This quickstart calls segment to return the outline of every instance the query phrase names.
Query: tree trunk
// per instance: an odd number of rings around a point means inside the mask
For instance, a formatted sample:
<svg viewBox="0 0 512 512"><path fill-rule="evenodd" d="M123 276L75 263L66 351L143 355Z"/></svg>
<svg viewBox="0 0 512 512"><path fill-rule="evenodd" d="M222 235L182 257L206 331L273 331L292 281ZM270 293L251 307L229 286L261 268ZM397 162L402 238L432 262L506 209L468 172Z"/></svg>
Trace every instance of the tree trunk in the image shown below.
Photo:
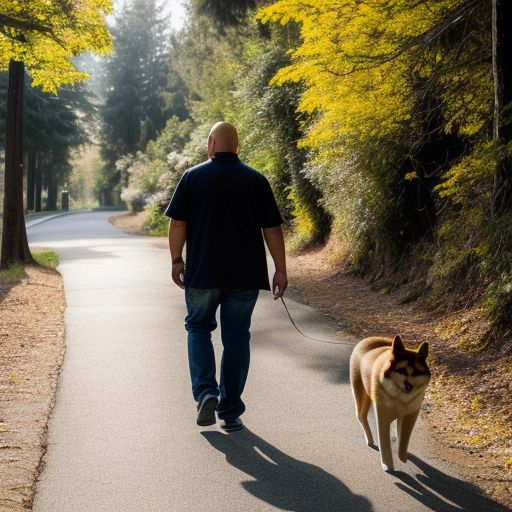
<svg viewBox="0 0 512 512"><path fill-rule="evenodd" d="M100 190L99 201L99 205L102 206L109 206L113 205L113 201L112 194L111 190L105 187Z"/></svg>
<svg viewBox="0 0 512 512"><path fill-rule="evenodd" d="M35 189L36 163L36 152L34 149L30 149L28 153L27 166L27 211L34 211Z"/></svg>
<svg viewBox="0 0 512 512"><path fill-rule="evenodd" d="M4 205L3 218L2 249L0 267L5 268L18 261L27 262L32 261L27 239L24 216L23 193L23 107L24 69L24 63L11 60L9 64L9 79L7 99L6 128Z"/></svg>
<svg viewBox="0 0 512 512"><path fill-rule="evenodd" d="M48 194L47 195L46 207L45 210L48 211L53 211L57 210L57 196L58 186L54 178L50 177L48 180L47 189Z"/></svg>
<svg viewBox="0 0 512 512"><path fill-rule="evenodd" d="M510 23L512 16L512 2L508 0L492 0L492 54L494 85L494 113L493 138L500 145L504 145L512 141L511 103L512 99L512 67L509 62L512 55L512 29ZM507 154L499 154L494 179L492 202L492 212L495 217L512 209L512 157Z"/></svg>
<svg viewBox="0 0 512 512"><path fill-rule="evenodd" d="M42 204L42 177L41 160L40 155L36 157L35 180L35 212L41 212Z"/></svg>

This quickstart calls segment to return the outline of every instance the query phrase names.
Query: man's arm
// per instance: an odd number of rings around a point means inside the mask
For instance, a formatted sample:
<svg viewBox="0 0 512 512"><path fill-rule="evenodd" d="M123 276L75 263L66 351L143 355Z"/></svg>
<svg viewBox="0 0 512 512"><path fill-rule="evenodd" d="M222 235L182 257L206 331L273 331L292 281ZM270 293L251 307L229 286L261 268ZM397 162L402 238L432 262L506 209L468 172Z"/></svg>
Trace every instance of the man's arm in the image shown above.
<svg viewBox="0 0 512 512"><path fill-rule="evenodd" d="M187 222L174 219L170 220L168 233L169 245L172 262L172 278L175 284L184 290L184 283L183 279L184 273L184 261L182 255L183 250L186 240Z"/></svg>
<svg viewBox="0 0 512 512"><path fill-rule="evenodd" d="M263 228L264 237L275 265L276 270L273 279L272 286L272 290L274 294L274 298L277 299L283 296L288 284L287 278L285 249L284 238L281 226L274 226L276 227Z"/></svg>

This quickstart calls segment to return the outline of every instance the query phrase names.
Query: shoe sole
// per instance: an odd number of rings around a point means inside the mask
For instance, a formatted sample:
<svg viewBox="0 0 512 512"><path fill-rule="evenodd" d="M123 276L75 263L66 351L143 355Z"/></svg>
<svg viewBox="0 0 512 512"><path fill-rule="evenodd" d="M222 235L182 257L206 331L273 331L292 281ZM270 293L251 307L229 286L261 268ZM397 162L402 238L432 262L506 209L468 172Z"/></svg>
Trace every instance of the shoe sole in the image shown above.
<svg viewBox="0 0 512 512"><path fill-rule="evenodd" d="M197 426L210 426L215 424L216 422L215 412L218 404L217 398L211 397L204 402L201 407L198 413L197 422Z"/></svg>
<svg viewBox="0 0 512 512"><path fill-rule="evenodd" d="M221 426L220 428L226 432L233 432L238 431L244 429L244 425L242 424L232 427L227 427Z"/></svg>

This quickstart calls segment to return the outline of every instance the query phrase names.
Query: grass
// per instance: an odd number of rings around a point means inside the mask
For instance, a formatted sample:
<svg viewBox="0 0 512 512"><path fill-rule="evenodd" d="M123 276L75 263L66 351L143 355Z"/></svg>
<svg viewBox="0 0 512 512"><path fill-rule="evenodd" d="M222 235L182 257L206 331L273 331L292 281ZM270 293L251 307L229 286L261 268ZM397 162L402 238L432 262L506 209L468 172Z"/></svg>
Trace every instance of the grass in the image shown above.
<svg viewBox="0 0 512 512"><path fill-rule="evenodd" d="M32 252L33 259L38 266L54 269L58 266L59 260L58 254L54 251L50 249L34 249ZM0 284L7 283L12 283L26 277L25 266L22 262L18 262L5 269L0 270Z"/></svg>
<svg viewBox="0 0 512 512"><path fill-rule="evenodd" d="M58 254L54 251L50 249L35 249L32 251L32 255L36 263L40 266L53 269L56 269L59 263L59 258Z"/></svg>
<svg viewBox="0 0 512 512"><path fill-rule="evenodd" d="M0 270L0 283L6 283L18 280L22 278L26 275L23 263L16 263L5 269Z"/></svg>

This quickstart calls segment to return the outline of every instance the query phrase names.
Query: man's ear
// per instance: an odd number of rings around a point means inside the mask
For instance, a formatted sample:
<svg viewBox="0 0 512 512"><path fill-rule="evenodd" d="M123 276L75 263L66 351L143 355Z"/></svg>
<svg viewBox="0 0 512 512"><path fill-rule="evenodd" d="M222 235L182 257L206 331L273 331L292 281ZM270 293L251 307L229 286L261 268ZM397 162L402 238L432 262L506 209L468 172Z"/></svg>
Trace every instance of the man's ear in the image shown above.
<svg viewBox="0 0 512 512"><path fill-rule="evenodd" d="M212 135L210 134L208 137L208 145L207 143L208 149L208 157L210 158L214 156L215 152L215 141Z"/></svg>

